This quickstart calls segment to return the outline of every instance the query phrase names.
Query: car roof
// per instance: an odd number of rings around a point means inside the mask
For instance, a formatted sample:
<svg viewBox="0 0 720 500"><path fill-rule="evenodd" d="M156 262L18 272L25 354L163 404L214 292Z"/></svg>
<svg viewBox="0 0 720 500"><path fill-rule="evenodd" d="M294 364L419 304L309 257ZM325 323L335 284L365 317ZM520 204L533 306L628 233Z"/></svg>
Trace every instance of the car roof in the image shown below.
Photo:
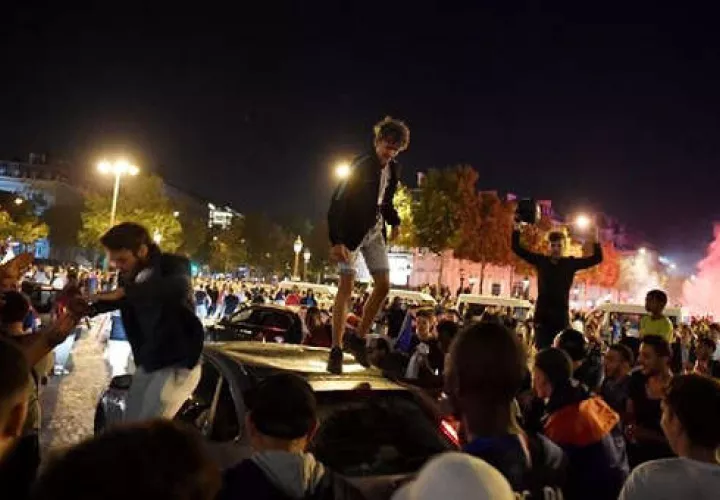
<svg viewBox="0 0 720 500"><path fill-rule="evenodd" d="M458 304L465 302L471 304L476 304L494 306L514 307L525 308L531 308L532 304L527 300L508 297L489 296L472 294L461 294L458 298Z"/></svg>
<svg viewBox="0 0 720 500"><path fill-rule="evenodd" d="M312 292L317 292L326 293L332 295L337 295L337 286L306 282L284 281L277 285L282 289L291 289L296 287L300 290L305 290L309 289L314 291Z"/></svg>
<svg viewBox="0 0 720 500"><path fill-rule="evenodd" d="M300 306L287 306L274 303L268 303L260 304L250 303L245 305L246 307L256 309L263 309L274 310L280 312L294 313L296 314L303 308Z"/></svg>
<svg viewBox="0 0 720 500"><path fill-rule="evenodd" d="M293 344L269 343L246 341L208 343L204 348L219 354L226 359L239 364L296 373L305 377L315 391L353 390L360 384L369 384L372 389L389 390L403 390L404 388L384 377L378 369L362 367L350 354L344 354L343 375L333 375L327 372L327 363L330 351L326 348L315 347Z"/></svg>

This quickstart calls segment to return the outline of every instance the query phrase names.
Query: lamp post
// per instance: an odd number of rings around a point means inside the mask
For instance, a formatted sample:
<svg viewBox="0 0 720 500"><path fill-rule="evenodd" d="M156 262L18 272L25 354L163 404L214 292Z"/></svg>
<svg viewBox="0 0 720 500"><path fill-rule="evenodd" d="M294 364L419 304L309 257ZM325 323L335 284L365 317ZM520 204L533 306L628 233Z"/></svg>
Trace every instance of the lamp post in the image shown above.
<svg viewBox="0 0 720 500"><path fill-rule="evenodd" d="M307 281L307 275L308 265L311 257L311 253L309 249L307 248L306 248L303 255L304 259L304 264L303 281Z"/></svg>
<svg viewBox="0 0 720 500"><path fill-rule="evenodd" d="M303 247L303 243L301 238L298 234L298 236L294 243L293 247L295 254L294 266L293 273L293 280L299 281L298 275L299 267L299 257Z"/></svg>
<svg viewBox="0 0 720 500"><path fill-rule="evenodd" d="M115 176L110 222L111 227L115 225L116 211L121 177L124 175L136 176L139 172L138 167L130 164L126 159L119 159L112 163L106 160L100 162L97 167L99 172L103 174L111 174Z"/></svg>

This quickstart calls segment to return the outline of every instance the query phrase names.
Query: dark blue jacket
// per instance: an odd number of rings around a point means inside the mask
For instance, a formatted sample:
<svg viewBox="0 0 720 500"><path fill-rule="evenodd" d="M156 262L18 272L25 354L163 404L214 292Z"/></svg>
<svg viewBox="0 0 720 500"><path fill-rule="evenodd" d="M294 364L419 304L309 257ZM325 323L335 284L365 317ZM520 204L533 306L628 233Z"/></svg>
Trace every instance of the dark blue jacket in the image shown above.
<svg viewBox="0 0 720 500"><path fill-rule="evenodd" d="M618 414L600 397L591 395L585 387L574 382L555 389L548 403L544 420L544 434L565 451L569 462L568 479L564 491L566 499L603 500L616 500L629 472L626 452L614 438L613 433L620 421Z"/></svg>
<svg viewBox="0 0 720 500"><path fill-rule="evenodd" d="M148 274L141 282L120 282L125 291L125 296L122 300L110 302L100 302L93 304L91 315L118 309L120 310L127 337L131 345L135 364L150 372L168 367L192 368L198 363L203 344L204 332L202 325L195 314L189 260L180 256L156 252L151 257L148 265L144 271Z"/></svg>

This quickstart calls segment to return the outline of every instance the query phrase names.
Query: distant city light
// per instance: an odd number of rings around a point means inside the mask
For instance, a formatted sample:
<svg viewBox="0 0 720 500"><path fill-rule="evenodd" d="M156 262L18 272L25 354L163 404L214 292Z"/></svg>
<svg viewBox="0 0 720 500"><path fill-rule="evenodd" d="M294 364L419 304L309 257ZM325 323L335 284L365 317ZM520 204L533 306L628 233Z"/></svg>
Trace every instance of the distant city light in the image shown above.
<svg viewBox="0 0 720 500"><path fill-rule="evenodd" d="M178 211L174 211L173 214L173 216L177 218L178 217L180 216L180 212Z"/></svg>
<svg viewBox="0 0 720 500"><path fill-rule="evenodd" d="M641 247L638 249L638 253L641 255L645 255L647 252L647 251L645 247Z"/></svg>
<svg viewBox="0 0 720 500"><path fill-rule="evenodd" d="M337 165L335 169L335 174L339 179L343 180L349 177L351 170L350 164L344 162Z"/></svg>
<svg viewBox="0 0 720 500"><path fill-rule="evenodd" d="M20 205L22 204L24 200L22 198L18 197L17 196L14 200L14 202L16 205Z"/></svg>
<svg viewBox="0 0 720 500"><path fill-rule="evenodd" d="M676 264L671 262L669 265L669 267L671 270L675 270L677 266L676 265Z"/></svg>

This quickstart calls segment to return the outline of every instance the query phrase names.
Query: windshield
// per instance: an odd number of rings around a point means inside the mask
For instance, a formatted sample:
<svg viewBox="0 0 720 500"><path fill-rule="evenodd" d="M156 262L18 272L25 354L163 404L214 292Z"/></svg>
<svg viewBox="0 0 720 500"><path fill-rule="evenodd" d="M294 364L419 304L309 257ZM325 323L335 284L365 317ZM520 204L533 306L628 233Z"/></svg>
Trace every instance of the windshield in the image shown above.
<svg viewBox="0 0 720 500"><path fill-rule="evenodd" d="M320 461L339 473L349 476L367 476L415 473L432 455L451 449L451 445L443 438L437 425L408 391L331 391L317 393L320 426L318 431L310 445L310 449Z"/></svg>

